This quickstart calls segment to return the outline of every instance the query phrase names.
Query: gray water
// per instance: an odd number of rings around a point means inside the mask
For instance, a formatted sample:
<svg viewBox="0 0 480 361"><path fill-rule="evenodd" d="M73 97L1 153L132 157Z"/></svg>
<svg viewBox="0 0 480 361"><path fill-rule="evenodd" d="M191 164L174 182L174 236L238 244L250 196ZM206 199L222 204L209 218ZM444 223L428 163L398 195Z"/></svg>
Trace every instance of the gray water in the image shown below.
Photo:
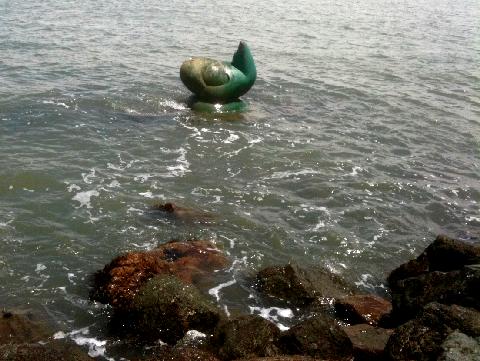
<svg viewBox="0 0 480 361"><path fill-rule="evenodd" d="M105 332L108 310L88 301L89 276L121 252L151 248L170 239L210 238L233 259L232 268L217 275L218 303L229 311L260 312L267 306L247 288L246 277L263 266L288 262L325 266L365 289L385 296L385 277L393 268L418 254L439 233L474 241L480 230L480 6L477 0L329 1L244 1L238 4L225 1L30 1L0 1L0 304L44 308L65 336L89 344L91 353L117 357ZM229 61L241 38L250 45L259 72L255 86L244 98L251 108L247 113L231 116L210 116L194 113L185 106L189 94L178 78L179 65L190 56L206 56ZM150 212L154 201L170 201L219 214L215 225L181 222ZM287 326L289 321L277 315L277 320Z"/></svg>

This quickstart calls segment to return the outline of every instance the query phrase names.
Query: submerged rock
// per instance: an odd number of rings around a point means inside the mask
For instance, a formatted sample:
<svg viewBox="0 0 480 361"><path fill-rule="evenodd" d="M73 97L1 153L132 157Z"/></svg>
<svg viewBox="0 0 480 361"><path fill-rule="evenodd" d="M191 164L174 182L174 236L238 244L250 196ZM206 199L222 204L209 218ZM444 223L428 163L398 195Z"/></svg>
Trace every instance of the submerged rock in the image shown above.
<svg viewBox="0 0 480 361"><path fill-rule="evenodd" d="M273 356L279 354L279 350L276 344L279 336L280 332L276 325L269 321L258 316L250 315L244 316L221 322L215 330L212 341L212 345L218 349L218 353L222 360L233 360L239 358L243 358L263 356Z"/></svg>
<svg viewBox="0 0 480 361"><path fill-rule="evenodd" d="M443 350L442 343L456 330L469 336L475 338L480 336L480 312L474 309L453 305L449 306L437 303L431 303L425 307L418 317L402 325L395 330L388 342L385 351L391 360L405 361L410 360L416 360L420 361L435 360L440 356Z"/></svg>
<svg viewBox="0 0 480 361"><path fill-rule="evenodd" d="M344 330L352 342L355 361L379 361L384 359L384 350L389 338L393 331L394 330L385 329L376 327L366 324L359 324L357 325L345 327Z"/></svg>
<svg viewBox="0 0 480 361"><path fill-rule="evenodd" d="M373 295L352 295L336 300L335 307L337 314L347 322L351 324L366 323L374 326L379 324L382 319L391 312L392 306L390 302L380 297Z"/></svg>
<svg viewBox="0 0 480 361"><path fill-rule="evenodd" d="M193 240L184 242L174 241L163 244L151 251L139 252L131 252L116 258L94 275L94 286L90 296L92 300L111 304L115 309L128 310L135 295L143 284L156 275L174 275L186 283L195 283L203 277L214 270L224 268L229 264L229 260L211 242L203 240Z"/></svg>
<svg viewBox="0 0 480 361"><path fill-rule="evenodd" d="M335 361L343 361L351 360L353 356L353 348L352 343L345 332L333 319L326 315L318 315L302 322L282 334L279 341L282 349L286 354L297 355L305 355L320 359Z"/></svg>
<svg viewBox="0 0 480 361"><path fill-rule="evenodd" d="M196 287L184 283L174 276L156 276L142 286L132 301L131 311L123 316L130 318L134 330L148 340L155 340L159 339L170 344L174 344L184 336L188 330L196 330L206 333L211 333L222 316L220 310L198 291Z"/></svg>
<svg viewBox="0 0 480 361"><path fill-rule="evenodd" d="M153 206L153 209L169 214L178 219L182 221L189 222L211 223L215 221L216 218L214 214L204 211L191 208L185 207L180 206L174 203L169 202L164 204L158 203Z"/></svg>
<svg viewBox="0 0 480 361"><path fill-rule="evenodd" d="M268 267L258 272L256 279L256 285L258 290L270 296L282 299L295 305L303 306L307 305L320 298L340 298L352 294L352 288L348 285L338 276L324 269L306 270L294 264L289 264L285 266L280 266Z"/></svg>
<svg viewBox="0 0 480 361"><path fill-rule="evenodd" d="M0 360L5 361L47 361L54 360L77 361L92 360L83 349L64 340L56 340L52 338L53 332L43 323L35 320L31 314L16 314L9 312L3 312L0 322Z"/></svg>

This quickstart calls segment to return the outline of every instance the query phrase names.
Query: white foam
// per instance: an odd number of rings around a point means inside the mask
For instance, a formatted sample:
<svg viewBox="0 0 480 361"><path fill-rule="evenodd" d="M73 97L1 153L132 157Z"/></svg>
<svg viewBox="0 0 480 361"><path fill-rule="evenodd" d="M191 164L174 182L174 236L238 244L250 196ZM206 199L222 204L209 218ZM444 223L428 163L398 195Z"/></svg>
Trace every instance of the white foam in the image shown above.
<svg viewBox="0 0 480 361"><path fill-rule="evenodd" d="M190 172L189 168L190 164L187 160L186 158L186 154L187 152L185 148L181 148L178 150L179 156L176 160L176 164L172 166L167 166L167 168L170 172L168 176L175 177L183 177L186 173Z"/></svg>
<svg viewBox="0 0 480 361"><path fill-rule="evenodd" d="M313 175L320 174L320 172L309 168L296 172L285 171L281 172L275 172L268 178L271 179L280 179L293 177L297 177L303 175Z"/></svg>
<svg viewBox="0 0 480 361"><path fill-rule="evenodd" d="M67 188L68 192L70 192L70 193L76 190L81 190L81 187L77 186L79 185L74 184L70 184Z"/></svg>
<svg viewBox="0 0 480 361"><path fill-rule="evenodd" d="M176 110L184 110L186 109L185 105L176 102L172 100L166 100L159 102L159 104L160 106L170 108Z"/></svg>
<svg viewBox="0 0 480 361"><path fill-rule="evenodd" d="M240 138L239 136L235 134L230 132L230 133L229 137L225 140L224 139L224 143L230 144L231 143L232 143Z"/></svg>
<svg viewBox="0 0 480 361"><path fill-rule="evenodd" d="M211 295L215 297L218 302L220 299L220 290L224 288L228 287L236 283L236 281L234 278L233 280L220 284L217 286L212 288L207 292Z"/></svg>
<svg viewBox="0 0 480 361"><path fill-rule="evenodd" d="M79 202L80 204L79 208L84 207L89 209L92 208L91 203L91 197L99 196L99 192L95 190L89 190L91 191L86 191L77 193L72 199Z"/></svg>
<svg viewBox="0 0 480 361"><path fill-rule="evenodd" d="M92 168L89 173L82 173L81 175L83 179L84 182L88 184L92 184L93 181L90 179L95 177L95 168Z"/></svg>
<svg viewBox="0 0 480 361"><path fill-rule="evenodd" d="M279 322L281 318L286 319L290 319L294 317L294 312L289 308L282 308L276 307L264 308L256 306L249 306L250 311L252 314L256 314L263 318L268 320L276 324L281 330L286 330L290 328Z"/></svg>
<svg viewBox="0 0 480 361"><path fill-rule="evenodd" d="M362 168L358 166L354 166L351 173L349 173L350 176L354 176L358 175L358 171L363 171L363 169Z"/></svg>
<svg viewBox="0 0 480 361"><path fill-rule="evenodd" d="M112 188L119 188L121 186L118 180L113 180L110 182L111 183L107 185L107 187Z"/></svg>
<svg viewBox="0 0 480 361"><path fill-rule="evenodd" d="M142 196L143 196L147 198L153 198L153 195L151 191L146 191L148 192L142 192L138 194Z"/></svg>
<svg viewBox="0 0 480 361"><path fill-rule="evenodd" d="M39 273L40 272L46 269L47 268L44 264L38 263L36 266L35 272Z"/></svg>
<svg viewBox="0 0 480 361"><path fill-rule="evenodd" d="M475 221L476 222L480 222L480 217L469 216L468 215L465 219L469 222Z"/></svg>

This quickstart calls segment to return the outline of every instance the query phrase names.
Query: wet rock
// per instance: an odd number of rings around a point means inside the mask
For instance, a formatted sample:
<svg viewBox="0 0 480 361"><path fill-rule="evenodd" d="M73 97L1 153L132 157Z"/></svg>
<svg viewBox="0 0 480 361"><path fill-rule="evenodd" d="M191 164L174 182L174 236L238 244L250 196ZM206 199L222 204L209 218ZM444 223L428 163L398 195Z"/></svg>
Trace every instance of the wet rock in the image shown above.
<svg viewBox="0 0 480 361"><path fill-rule="evenodd" d="M466 335L457 331L452 332L443 343L441 347L443 351L441 355L438 360L441 361L463 361L480 360L480 338L473 338Z"/></svg>
<svg viewBox="0 0 480 361"><path fill-rule="evenodd" d="M393 331L393 330L379 328L366 324L361 324L352 326L345 327L344 330L352 342L355 361L367 361L384 360L384 350L389 338Z"/></svg>
<svg viewBox="0 0 480 361"><path fill-rule="evenodd" d="M296 355L291 355L289 356L285 356L263 357L259 357L247 358L237 359L233 361L320 361L322 360L312 358L308 356Z"/></svg>
<svg viewBox="0 0 480 361"><path fill-rule="evenodd" d="M461 270L447 272L435 271L423 274L416 277L412 277L398 281L392 292L393 317L397 320L404 321L414 317L421 310L423 306L431 302L439 302L447 304L458 304L473 307L480 308L479 288L480 280L480 268L475 268L478 266L468 266Z"/></svg>
<svg viewBox="0 0 480 361"><path fill-rule="evenodd" d="M480 309L480 245L471 244L449 238L445 236L438 236L434 242L426 248L424 252L416 259L402 265L391 273L387 280L391 289L393 310L391 316L391 321L398 324L413 318L421 310L423 306L431 302L439 302L447 304L457 304Z"/></svg>
<svg viewBox="0 0 480 361"><path fill-rule="evenodd" d="M256 279L256 287L262 292L270 296L282 299L296 305L303 306L307 305L320 298L337 298L344 297L353 293L351 288L346 282L336 275L326 270L318 269L310 271L302 268L294 264L289 264L282 267L278 266L268 267L258 272Z"/></svg>
<svg viewBox="0 0 480 361"><path fill-rule="evenodd" d="M449 306L437 303L431 303L425 307L421 313L414 319L409 321L396 329L390 338L385 349L386 353L391 360L416 360L420 361L425 360L435 360L442 354L442 344L450 334L457 330L471 337L480 337L480 314L477 310L456 305Z"/></svg>
<svg viewBox="0 0 480 361"><path fill-rule="evenodd" d="M471 244L450 238L444 235L439 235L432 244L430 244L418 258L410 261L400 266L396 270L392 271L387 280L392 289L398 281L406 278L418 276L424 273L434 271L440 271L445 272L462 269L464 265L475 264L480 264L480 244Z"/></svg>
<svg viewBox="0 0 480 361"><path fill-rule="evenodd" d="M170 344L174 344L184 336L188 330L196 330L206 333L212 332L222 315L219 309L200 293L196 287L184 283L174 276L156 276L142 286L132 301L131 311L127 314L120 314L116 317L130 317L134 330L146 340L155 340L159 339Z"/></svg>
<svg viewBox="0 0 480 361"><path fill-rule="evenodd" d="M3 312L0 321L0 344L17 343L35 343L47 339L50 335L44 325L34 318L34 317L31 313L21 314L15 314L11 312Z"/></svg>
<svg viewBox="0 0 480 361"><path fill-rule="evenodd" d="M165 348L160 354L141 359L141 361L195 361L193 360L202 361L220 361L215 355L205 350L200 349L195 347L188 346L184 346L178 347L177 346L170 348Z"/></svg>
<svg viewBox="0 0 480 361"><path fill-rule="evenodd" d="M214 270L226 267L229 263L228 259L211 242L203 240L194 240L185 242L173 241L163 244L153 250L144 252L131 252L116 258L94 275L94 287L90 294L90 299L111 304L115 309L128 310L135 295L143 284L151 278L157 275L174 275L187 283L196 283Z"/></svg>
<svg viewBox="0 0 480 361"><path fill-rule="evenodd" d="M318 315L302 322L283 333L279 340L281 348L286 354L295 355L305 355L320 359L331 360L351 360L353 355L353 347L349 338L343 329L331 318L325 315Z"/></svg>
<svg viewBox="0 0 480 361"><path fill-rule="evenodd" d="M218 349L218 354L222 360L233 360L239 358L243 358L263 356L274 356L280 353L276 345L280 332L276 325L269 321L258 316L252 315L246 315L219 323L214 332L212 340L212 345Z"/></svg>
<svg viewBox="0 0 480 361"><path fill-rule="evenodd" d="M176 218L183 221L188 222L211 223L215 221L215 217L212 213L191 208L185 207L180 206L174 203L169 202L164 204L158 203L153 206L153 209L159 211L164 212L171 215Z"/></svg>
<svg viewBox="0 0 480 361"><path fill-rule="evenodd" d="M75 361L92 360L82 348L63 340L54 340L51 336L53 333L46 325L38 320L31 314L19 314L8 312L3 312L2 318L0 318L0 360L5 361L45 361L56 360Z"/></svg>
<svg viewBox="0 0 480 361"><path fill-rule="evenodd" d="M373 295L351 295L335 301L335 308L338 315L347 322L351 324L366 323L372 325L378 325L381 320L391 312L392 306L390 302L380 297Z"/></svg>

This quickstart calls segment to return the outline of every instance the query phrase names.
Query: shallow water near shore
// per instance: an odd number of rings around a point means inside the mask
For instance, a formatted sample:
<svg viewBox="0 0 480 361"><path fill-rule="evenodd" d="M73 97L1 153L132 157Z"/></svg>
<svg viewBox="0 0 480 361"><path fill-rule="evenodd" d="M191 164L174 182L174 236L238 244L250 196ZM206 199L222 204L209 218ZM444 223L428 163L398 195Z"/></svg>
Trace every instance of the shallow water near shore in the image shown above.
<svg viewBox="0 0 480 361"><path fill-rule="evenodd" d="M210 238L234 260L231 268L218 274L209 294L228 312L255 312L288 326L292 312L265 305L247 288L246 277L263 266L295 261L303 265L320 265L377 294L386 295L385 276L395 267L418 254L439 233L475 241L480 233L480 28L480 6L474 0L329 2L304 0L293 3L248 1L238 5L223 1L119 2L115 3L59 1L34 2L0 1L0 299L5 307L26 306L45 309L62 333L90 346L93 353L119 358L106 339L107 310L88 301L89 276L121 252L149 249L170 239ZM179 65L190 56L207 56L223 60L230 60L240 40L248 42L257 64L258 82L244 98L250 110L240 115L208 116L192 112L185 105L190 94L179 81ZM177 221L150 210L155 201L170 201L219 215L211 224Z"/></svg>

